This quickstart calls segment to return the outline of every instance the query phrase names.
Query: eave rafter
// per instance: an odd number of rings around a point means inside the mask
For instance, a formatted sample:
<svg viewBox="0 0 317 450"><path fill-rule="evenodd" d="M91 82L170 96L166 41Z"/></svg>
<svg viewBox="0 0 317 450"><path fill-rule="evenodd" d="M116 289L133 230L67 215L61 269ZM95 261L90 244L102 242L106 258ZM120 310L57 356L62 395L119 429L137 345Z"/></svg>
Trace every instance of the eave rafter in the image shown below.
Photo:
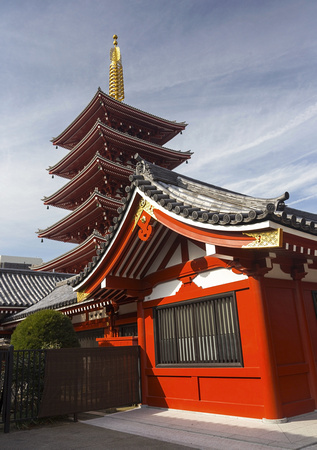
<svg viewBox="0 0 317 450"><path fill-rule="evenodd" d="M45 238L73 243L82 243L94 229L104 235L111 224L113 217L117 216L117 208L122 205L121 201L110 198L100 194L98 192L94 192L89 198L89 199L64 218L45 230L39 230L38 234L40 238Z"/></svg>
<svg viewBox="0 0 317 450"><path fill-rule="evenodd" d="M122 165L132 167L135 165L134 156L137 153L156 164L160 164L165 167L172 169L191 157L191 152L182 152L144 141L109 127L98 120L81 141L63 158L54 166L49 168L49 173L67 178L71 178L86 166L97 152L106 158Z"/></svg>
<svg viewBox="0 0 317 450"><path fill-rule="evenodd" d="M73 210L86 200L92 193L91 189L93 185L101 194L107 195L113 198L120 199L124 194L124 188L128 182L128 176L132 173L132 169L120 165L106 159L97 153L85 168L60 189L55 193L50 196L43 199L45 205L51 205L66 209Z"/></svg>
<svg viewBox="0 0 317 450"><path fill-rule="evenodd" d="M50 261L44 263L34 268L35 271L51 271L67 273L78 273L83 270L88 263L97 255L100 250L102 244L106 241L105 237L94 231L85 241L69 251L57 257Z"/></svg>

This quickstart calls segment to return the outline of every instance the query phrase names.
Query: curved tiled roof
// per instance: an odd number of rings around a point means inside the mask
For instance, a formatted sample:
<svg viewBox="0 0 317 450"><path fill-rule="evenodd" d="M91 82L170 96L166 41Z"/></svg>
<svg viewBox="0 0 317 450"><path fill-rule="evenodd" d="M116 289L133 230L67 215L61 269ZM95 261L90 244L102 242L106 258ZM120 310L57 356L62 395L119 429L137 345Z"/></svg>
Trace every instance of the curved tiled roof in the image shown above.
<svg viewBox="0 0 317 450"><path fill-rule="evenodd" d="M139 187L139 189L169 211L196 221L222 225L234 225L242 223L248 223L264 219L275 211L285 208L284 201L290 197L287 192L280 196L275 198L257 198L241 194L209 184L195 180L190 178L154 165L143 160L139 160L136 170L136 175L130 177L133 185Z"/></svg>
<svg viewBox="0 0 317 450"><path fill-rule="evenodd" d="M206 183L198 181L188 177L152 164L136 156L138 161L134 175L130 175L131 186L126 187L127 194L123 206L118 209L118 217L114 217L114 226L109 228L108 241L102 244L101 249L98 254L78 276L73 279L71 285L76 286L93 270L112 239L118 227L133 191L137 187L148 197L166 210L189 219L196 223L214 225L227 229L231 226L258 223L268 220L315 235L317 235L317 215L287 207L284 202L290 197L287 192L278 197L272 198L258 198L245 195Z"/></svg>
<svg viewBox="0 0 317 450"><path fill-rule="evenodd" d="M26 308L35 304L47 295L54 290L56 283L70 277L70 275L66 274L46 272L35 272L31 270L4 269L0 268L0 306L5 307L24 307Z"/></svg>
<svg viewBox="0 0 317 450"><path fill-rule="evenodd" d="M40 310L49 309L57 309L71 305L77 303L77 294L73 290L71 286L65 280L56 284L51 292L35 304L26 309L11 316L2 321L4 322L2 323L15 322L22 319Z"/></svg>
<svg viewBox="0 0 317 450"><path fill-rule="evenodd" d="M260 198L244 195L209 184L195 180L149 163L139 158L136 170L136 175L131 176L132 185L137 186L148 196L168 210L196 221L227 226L262 221L267 219L295 229L317 235L317 214L291 208L284 204L289 197L288 191L276 198Z"/></svg>

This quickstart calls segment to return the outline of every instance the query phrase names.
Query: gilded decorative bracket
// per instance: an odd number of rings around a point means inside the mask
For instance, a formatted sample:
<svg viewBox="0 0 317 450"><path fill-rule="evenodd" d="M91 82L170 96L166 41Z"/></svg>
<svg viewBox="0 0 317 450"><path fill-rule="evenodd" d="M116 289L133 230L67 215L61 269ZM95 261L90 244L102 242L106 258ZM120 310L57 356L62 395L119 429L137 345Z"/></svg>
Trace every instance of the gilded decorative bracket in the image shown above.
<svg viewBox="0 0 317 450"><path fill-rule="evenodd" d="M136 213L134 217L134 227L136 226L140 218L143 211L147 212L150 216L156 220L157 220L154 214L153 209L153 205L143 198L142 198L139 203L137 212Z"/></svg>
<svg viewBox="0 0 317 450"><path fill-rule="evenodd" d="M149 202L144 199L141 199L139 204L138 209L134 217L134 229L137 224L140 228L138 234L139 238L144 241L148 240L152 233L152 227L150 224L151 217L156 220L153 210L153 206Z"/></svg>
<svg viewBox="0 0 317 450"><path fill-rule="evenodd" d="M245 248L263 248L282 247L283 243L283 231L279 227L279 229L268 231L249 233L243 233L244 235L255 238L255 240L242 247Z"/></svg>
<svg viewBox="0 0 317 450"><path fill-rule="evenodd" d="M78 303L83 301L86 300L87 297L88 299L89 293L83 292L77 292L77 301Z"/></svg>

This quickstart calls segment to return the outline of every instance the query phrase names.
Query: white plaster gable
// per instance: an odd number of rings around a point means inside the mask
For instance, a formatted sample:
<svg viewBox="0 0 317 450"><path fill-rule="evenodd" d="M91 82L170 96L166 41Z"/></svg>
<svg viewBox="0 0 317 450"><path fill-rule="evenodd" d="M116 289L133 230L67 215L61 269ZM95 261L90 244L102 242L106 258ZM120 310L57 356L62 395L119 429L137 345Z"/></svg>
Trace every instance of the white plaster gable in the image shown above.
<svg viewBox="0 0 317 450"><path fill-rule="evenodd" d="M131 303L129 303L124 305L120 305L119 312L120 315L132 313L137 311L137 303L135 302Z"/></svg>
<svg viewBox="0 0 317 450"><path fill-rule="evenodd" d="M179 244L175 251L173 255L166 266L167 267L171 267L178 264L182 263L182 260L181 247Z"/></svg>
<svg viewBox="0 0 317 450"><path fill-rule="evenodd" d="M279 264L272 263L273 268L269 272L264 275L265 278L272 278L286 280L292 280L292 279L291 275L286 273L282 271Z"/></svg>
<svg viewBox="0 0 317 450"><path fill-rule="evenodd" d="M312 282L316 283L317 279L317 271L316 269L312 269L308 267L308 264L305 264L304 266L307 273L307 275L303 278L303 282Z"/></svg>
<svg viewBox="0 0 317 450"><path fill-rule="evenodd" d="M182 282L178 280L172 280L167 282L161 283L154 287L153 291L150 295L145 297L144 301L149 301L155 299L167 297L171 296L176 294L182 285Z"/></svg>
<svg viewBox="0 0 317 450"><path fill-rule="evenodd" d="M166 254L170 248L172 244L176 238L176 236L173 232L172 235L166 240L165 244L162 244L161 250L157 251L155 260L150 268L147 273L148 274L154 273L158 268L163 260Z"/></svg>
<svg viewBox="0 0 317 450"><path fill-rule="evenodd" d="M217 268L219 269L214 269L198 274L193 281L194 281L196 285L204 289L206 288L218 286L247 279L248 279L247 275L234 273L231 269L221 268Z"/></svg>
<svg viewBox="0 0 317 450"><path fill-rule="evenodd" d="M86 321L86 314L84 313L82 314L77 314L72 316L71 320L73 324L81 323L82 322Z"/></svg>
<svg viewBox="0 0 317 450"><path fill-rule="evenodd" d="M198 246L194 243L192 241L188 241L188 243L189 259L191 260L202 257L206 256L206 251Z"/></svg>
<svg viewBox="0 0 317 450"><path fill-rule="evenodd" d="M160 265L173 243L177 237L177 235L173 233L161 247L161 250L157 252L157 256L156 256L155 260L150 268L147 273L147 275L153 273L158 269ZM193 260L202 257L206 256L206 251L191 241L189 239L187 242L188 248L189 260ZM182 256L181 243L176 248L173 255L171 257L166 266L168 268L176 265L182 263Z"/></svg>
<svg viewBox="0 0 317 450"><path fill-rule="evenodd" d="M193 280L196 285L204 289L207 288L218 286L247 279L248 277L243 274L238 274L234 273L231 269L222 268L218 268L198 274ZM157 285L149 296L145 297L144 301L148 301L156 299L161 298L167 297L175 295L182 286L182 282L178 280L172 280L167 282L161 283Z"/></svg>

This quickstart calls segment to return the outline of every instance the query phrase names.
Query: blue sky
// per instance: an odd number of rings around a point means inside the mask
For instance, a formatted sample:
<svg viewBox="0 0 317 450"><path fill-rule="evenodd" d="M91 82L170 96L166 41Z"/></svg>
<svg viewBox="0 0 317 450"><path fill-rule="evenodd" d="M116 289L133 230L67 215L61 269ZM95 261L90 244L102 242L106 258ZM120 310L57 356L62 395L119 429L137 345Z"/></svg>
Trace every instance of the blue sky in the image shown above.
<svg viewBox="0 0 317 450"><path fill-rule="evenodd" d="M317 213L317 30L317 0L120 0L112 1L104 0L0 0L0 193L0 254L40 257L47 261L70 249L70 245L47 240L41 243L35 231L48 227L66 215L66 211L53 208L47 209L40 200L62 187L66 180L50 177L46 169L61 159L66 153L61 149L56 150L49 140L60 134L91 100L98 87L108 93L109 52L113 34L117 34L123 61L126 103L159 116L188 123L185 132L166 145L171 148L194 151L193 160L177 169L182 173L241 193L263 197L277 196L286 191L290 192L289 206Z"/></svg>

